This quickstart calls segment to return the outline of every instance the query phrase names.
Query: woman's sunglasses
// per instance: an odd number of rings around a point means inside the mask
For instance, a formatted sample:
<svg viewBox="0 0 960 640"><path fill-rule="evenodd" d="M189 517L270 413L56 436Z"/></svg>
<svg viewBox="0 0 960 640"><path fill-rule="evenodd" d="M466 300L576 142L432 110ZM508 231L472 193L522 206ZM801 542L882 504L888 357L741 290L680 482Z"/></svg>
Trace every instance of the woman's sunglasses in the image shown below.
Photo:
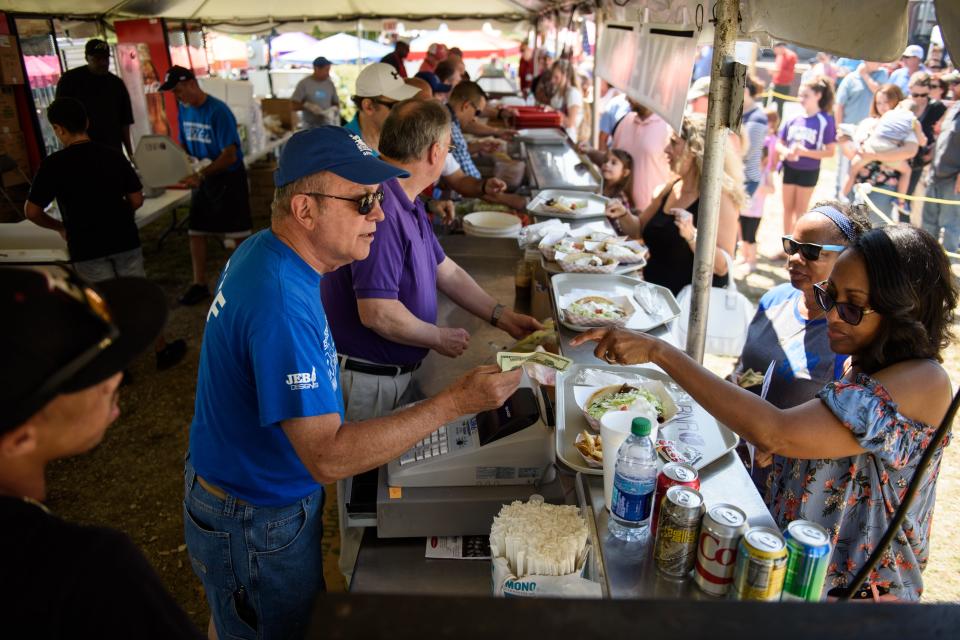
<svg viewBox="0 0 960 640"><path fill-rule="evenodd" d="M876 312L868 307L863 307L845 302L837 302L827 290L827 280L813 286L816 302L823 309L825 313L836 307L838 316L843 322L855 326L860 324L864 315Z"/></svg>
<svg viewBox="0 0 960 640"><path fill-rule="evenodd" d="M846 247L841 245L806 243L802 243L795 241L789 234L782 237L784 252L788 255L794 255L799 251L806 260L815 261L819 259L821 251L838 252L842 252Z"/></svg>
<svg viewBox="0 0 960 640"><path fill-rule="evenodd" d="M359 215L368 215L373 209L375 205L382 202L384 197L384 193L382 188L378 188L378 190L372 193L368 193L357 199L314 192L303 192L299 195L305 195L313 197L321 197L334 199L357 203Z"/></svg>

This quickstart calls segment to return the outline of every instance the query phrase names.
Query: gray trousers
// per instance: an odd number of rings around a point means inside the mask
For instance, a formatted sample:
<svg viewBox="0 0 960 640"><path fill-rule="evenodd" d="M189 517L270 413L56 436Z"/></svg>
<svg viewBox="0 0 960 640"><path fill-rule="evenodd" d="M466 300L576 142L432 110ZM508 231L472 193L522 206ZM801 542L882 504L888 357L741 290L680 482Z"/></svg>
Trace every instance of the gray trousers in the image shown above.
<svg viewBox="0 0 960 640"><path fill-rule="evenodd" d="M346 422L357 422L386 415L399 407L422 398L423 397L413 379L414 372L393 376L380 376L346 370L341 364L340 373L341 385L344 401ZM349 584L357 558L364 527L348 527L345 499L350 486L350 479L337 481L337 491L340 543L339 569Z"/></svg>

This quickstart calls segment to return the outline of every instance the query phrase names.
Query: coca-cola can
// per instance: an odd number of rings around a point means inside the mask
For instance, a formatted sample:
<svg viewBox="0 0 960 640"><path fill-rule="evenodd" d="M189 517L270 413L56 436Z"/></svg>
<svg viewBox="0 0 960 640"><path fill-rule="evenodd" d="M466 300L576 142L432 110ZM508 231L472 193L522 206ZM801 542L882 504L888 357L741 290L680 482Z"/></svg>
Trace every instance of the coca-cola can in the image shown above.
<svg viewBox="0 0 960 640"><path fill-rule="evenodd" d="M703 517L700 530L694 577L697 586L706 593L715 596L725 596L731 587L738 551L738 544L748 528L746 515L740 508L729 504L718 504L709 508Z"/></svg>
<svg viewBox="0 0 960 640"><path fill-rule="evenodd" d="M696 490L700 488L699 474L695 468L690 464L678 462L668 462L663 467L658 475L654 499L653 515L651 521L651 533L655 534L658 526L658 519L663 499L668 489L673 486L686 486Z"/></svg>

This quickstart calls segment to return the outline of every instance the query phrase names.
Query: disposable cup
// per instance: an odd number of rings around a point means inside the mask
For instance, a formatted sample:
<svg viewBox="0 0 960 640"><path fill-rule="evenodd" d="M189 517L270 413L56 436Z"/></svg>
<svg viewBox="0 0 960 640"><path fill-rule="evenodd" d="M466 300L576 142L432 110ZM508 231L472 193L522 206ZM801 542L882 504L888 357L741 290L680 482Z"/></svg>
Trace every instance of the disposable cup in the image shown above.
<svg viewBox="0 0 960 640"><path fill-rule="evenodd" d="M651 420L651 416L638 412L612 411L602 416L600 423L600 429L603 454L603 481L605 505L610 511L612 502L612 492L617 456L620 447L630 434L632 420L637 417L645 417ZM651 439L655 442L658 424L655 415L651 421Z"/></svg>

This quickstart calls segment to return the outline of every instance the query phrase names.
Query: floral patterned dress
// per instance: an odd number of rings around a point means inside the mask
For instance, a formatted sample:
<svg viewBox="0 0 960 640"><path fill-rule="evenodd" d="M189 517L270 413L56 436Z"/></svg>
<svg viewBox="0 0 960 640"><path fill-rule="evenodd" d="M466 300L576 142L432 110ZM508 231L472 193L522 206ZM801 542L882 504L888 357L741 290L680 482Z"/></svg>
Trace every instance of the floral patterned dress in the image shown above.
<svg viewBox="0 0 960 640"><path fill-rule="evenodd" d="M866 452L858 456L836 459L792 459L775 456L767 492L767 503L781 530L792 520L803 519L819 523L831 533L834 547L824 591L845 586L863 565L891 522L926 447L937 427L910 420L902 415L886 390L879 382L864 374L858 374L853 382L843 380L830 383L818 393L818 398L853 434ZM918 601L923 591L922 572L927 562L937 479L943 452L950 440L950 433L933 458L920 488L899 532L867 581L903 600Z"/></svg>

